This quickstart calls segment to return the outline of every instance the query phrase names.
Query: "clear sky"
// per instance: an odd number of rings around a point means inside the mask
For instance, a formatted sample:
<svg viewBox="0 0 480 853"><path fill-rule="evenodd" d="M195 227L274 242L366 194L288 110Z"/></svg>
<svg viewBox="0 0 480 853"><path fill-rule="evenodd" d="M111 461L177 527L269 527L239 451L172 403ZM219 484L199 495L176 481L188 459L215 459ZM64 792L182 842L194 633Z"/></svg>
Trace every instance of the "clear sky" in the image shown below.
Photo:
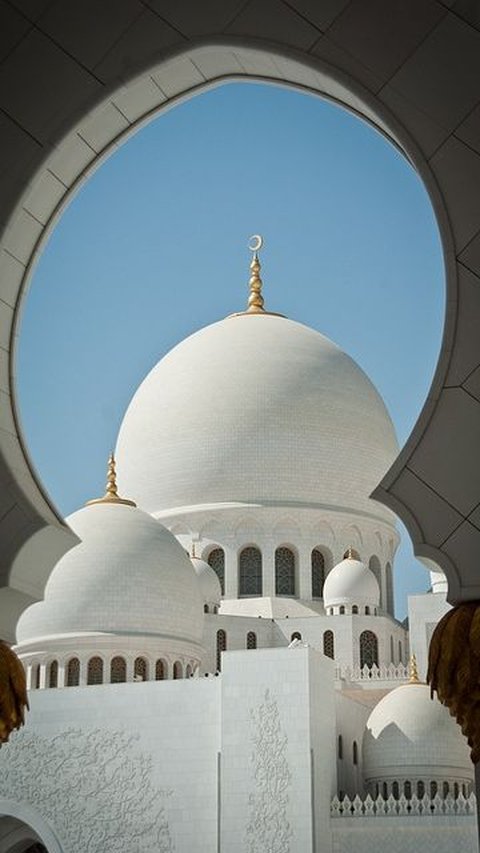
<svg viewBox="0 0 480 853"><path fill-rule="evenodd" d="M234 83L208 91L160 115L117 150L80 189L56 226L35 270L24 310L16 368L21 417L32 460L55 503L65 515L103 491L106 457L114 445L122 416L138 384L161 356L186 335L245 306L250 256L246 246L250 234L263 233L262 269L266 307L319 329L349 353L373 380L390 410L401 445L409 435L428 392L440 347L444 306L444 275L439 236L428 196L420 179L399 152L367 124L333 104L296 91L250 83ZM406 612L406 594L428 587L428 574L414 558L405 532L396 565L397 614L402 619Z"/></svg>

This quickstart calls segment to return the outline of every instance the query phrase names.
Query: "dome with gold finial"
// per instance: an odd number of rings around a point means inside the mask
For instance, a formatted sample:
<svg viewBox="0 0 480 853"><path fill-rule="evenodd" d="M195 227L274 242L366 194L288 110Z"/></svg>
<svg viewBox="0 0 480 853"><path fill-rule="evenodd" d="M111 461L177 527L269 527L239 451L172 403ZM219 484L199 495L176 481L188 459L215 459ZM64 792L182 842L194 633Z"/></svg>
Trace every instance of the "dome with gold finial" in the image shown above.
<svg viewBox="0 0 480 853"><path fill-rule="evenodd" d="M147 511L162 517L164 513L195 511L207 506L213 511L233 506L289 506L369 513L370 517L393 523L393 513L368 497L399 453L392 421L378 392L360 367L332 341L308 326L266 310L261 282L258 237L252 246L253 255L247 309L197 331L166 354L142 382L125 413L115 450L121 466L120 484Z"/></svg>
<svg viewBox="0 0 480 853"><path fill-rule="evenodd" d="M325 581L323 593L324 605L328 614L335 615L339 613L352 614L352 608L357 608L355 612L364 614L366 610L370 615L374 615L380 602L380 591L378 582L370 568L354 556L352 548L348 548L347 556L330 571Z"/></svg>
<svg viewBox="0 0 480 853"><path fill-rule="evenodd" d="M65 519L81 541L62 557L52 571L46 586L44 600L34 604L22 614L17 627L18 652L24 654L37 645L50 641L68 648L83 645L99 648L114 637L118 648L118 635L138 639L148 637L156 652L183 654L196 661L200 659L203 624L203 604L196 574L188 557L174 536L159 522L136 507L135 502L119 497L116 482L115 459L110 456L107 491L105 497L88 502L86 506Z"/></svg>
<svg viewBox="0 0 480 853"><path fill-rule="evenodd" d="M392 794L397 797L403 793L408 797L414 794L421 798L424 793L443 796L461 791L469 793L473 778L473 768L466 739L446 708L435 698L431 698L429 686L419 680L416 659L413 654L410 663L410 677L407 683L389 692L375 707L368 719L363 740L363 768L366 787L372 796Z"/></svg>

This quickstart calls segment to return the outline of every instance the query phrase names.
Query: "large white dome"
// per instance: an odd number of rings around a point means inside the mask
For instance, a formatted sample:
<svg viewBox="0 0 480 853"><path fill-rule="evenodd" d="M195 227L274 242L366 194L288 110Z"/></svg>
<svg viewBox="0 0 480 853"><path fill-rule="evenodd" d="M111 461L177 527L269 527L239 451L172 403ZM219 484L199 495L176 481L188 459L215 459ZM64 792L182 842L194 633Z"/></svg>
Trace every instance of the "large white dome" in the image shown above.
<svg viewBox="0 0 480 853"><path fill-rule="evenodd" d="M19 644L53 636L89 633L113 633L167 637L195 644L201 643L203 628L203 605L198 581L190 560L174 536L159 522L135 507L112 503L98 503L82 508L66 519L81 541L61 558L53 570L46 585L44 600L29 607L21 616L17 628L17 639Z"/></svg>
<svg viewBox="0 0 480 853"><path fill-rule="evenodd" d="M133 495L143 509L155 513L181 508L238 503L320 507L361 511L389 521L394 518L386 508L367 498L399 453L394 429L383 402L370 380L352 359L319 332L283 317L261 314L247 314L230 317L200 330L179 344L160 361L141 384L124 417L117 444L120 488Z"/></svg>
<svg viewBox="0 0 480 853"><path fill-rule="evenodd" d="M382 699L373 710L368 720L363 742L364 777L367 783L378 782L388 779L405 780L423 779L468 780L473 779L473 766L470 760L467 742L460 729L445 707L438 700L430 698L430 688L425 684L411 683L393 690Z"/></svg>

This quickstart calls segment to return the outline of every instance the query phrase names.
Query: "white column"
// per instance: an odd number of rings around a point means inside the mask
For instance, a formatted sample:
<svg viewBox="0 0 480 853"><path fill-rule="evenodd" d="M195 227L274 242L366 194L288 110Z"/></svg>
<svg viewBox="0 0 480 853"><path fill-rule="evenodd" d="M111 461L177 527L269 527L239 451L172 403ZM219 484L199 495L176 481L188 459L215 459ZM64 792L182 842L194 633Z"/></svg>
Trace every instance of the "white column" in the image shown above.
<svg viewBox="0 0 480 853"><path fill-rule="evenodd" d="M312 600L311 558L311 547L304 545L302 546L298 546L298 567L297 571L298 583L298 598L309 601Z"/></svg>
<svg viewBox="0 0 480 853"><path fill-rule="evenodd" d="M262 594L265 597L275 597L275 543L270 539L266 539L258 545L261 549L262 555L262 575L263 573Z"/></svg>
<svg viewBox="0 0 480 853"><path fill-rule="evenodd" d="M225 558L225 599L234 599L238 597L238 563L237 548L234 546L224 546Z"/></svg>

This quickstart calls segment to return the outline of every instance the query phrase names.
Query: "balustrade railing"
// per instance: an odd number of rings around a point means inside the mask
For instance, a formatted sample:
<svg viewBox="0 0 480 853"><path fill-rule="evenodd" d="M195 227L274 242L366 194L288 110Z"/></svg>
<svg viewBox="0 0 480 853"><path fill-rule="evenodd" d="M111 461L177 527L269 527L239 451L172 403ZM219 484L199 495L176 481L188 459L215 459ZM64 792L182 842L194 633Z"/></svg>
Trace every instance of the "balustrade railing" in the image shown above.
<svg viewBox="0 0 480 853"><path fill-rule="evenodd" d="M408 799L403 795L397 799L391 795L386 800L380 795L374 800L369 793L363 800L358 794L352 801L347 795L341 800L337 797L333 798L330 809L332 818L340 818L349 819L372 817L444 816L448 815L463 816L476 816L476 798L473 792L467 798L461 793L456 797L449 795L443 799L437 794L432 798L425 794L421 799L414 795Z"/></svg>
<svg viewBox="0 0 480 853"><path fill-rule="evenodd" d="M400 663L380 666L374 665L370 667L366 665L360 667L359 665L351 667L347 666L337 666L335 673L337 679L344 679L350 681L403 681L408 680L410 675L408 666Z"/></svg>

